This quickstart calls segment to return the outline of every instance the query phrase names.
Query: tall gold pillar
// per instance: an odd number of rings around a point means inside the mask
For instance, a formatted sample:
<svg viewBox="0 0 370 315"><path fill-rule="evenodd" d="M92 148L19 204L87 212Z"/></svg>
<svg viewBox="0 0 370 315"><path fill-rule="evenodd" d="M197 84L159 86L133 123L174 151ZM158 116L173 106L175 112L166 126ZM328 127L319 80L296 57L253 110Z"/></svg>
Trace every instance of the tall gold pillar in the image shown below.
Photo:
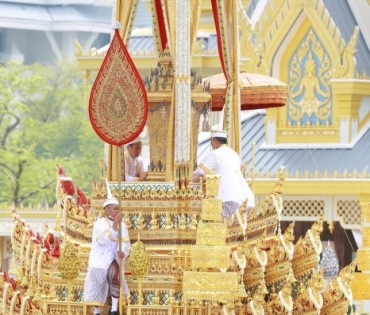
<svg viewBox="0 0 370 315"><path fill-rule="evenodd" d="M0 236L0 270L4 271L3 260L3 241L4 237L2 236Z"/></svg>
<svg viewBox="0 0 370 315"><path fill-rule="evenodd" d="M359 194L359 200L361 208L361 215L362 237L363 244L362 248L358 249L356 258L358 265L358 269L362 271L361 273L355 273L351 286L353 293L354 299L370 299L370 237L370 192L366 194Z"/></svg>
<svg viewBox="0 0 370 315"><path fill-rule="evenodd" d="M83 73L83 78L84 96L84 103L86 104L86 108L88 108L89 102L89 96L88 81L90 74L90 70L84 70Z"/></svg>

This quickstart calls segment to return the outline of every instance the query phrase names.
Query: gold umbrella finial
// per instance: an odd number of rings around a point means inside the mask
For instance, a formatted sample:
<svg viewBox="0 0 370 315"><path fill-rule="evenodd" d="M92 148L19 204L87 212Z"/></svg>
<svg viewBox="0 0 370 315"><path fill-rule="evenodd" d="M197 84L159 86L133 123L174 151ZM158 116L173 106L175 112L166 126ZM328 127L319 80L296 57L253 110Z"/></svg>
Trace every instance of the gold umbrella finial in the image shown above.
<svg viewBox="0 0 370 315"><path fill-rule="evenodd" d="M58 266L62 279L67 280L68 286L68 295L67 299L68 303L68 309L67 311L68 315L71 314L70 303L71 292L72 284L72 280L78 276L80 269L80 263L78 255L77 250L73 243L67 240L65 245L62 251Z"/></svg>
<svg viewBox="0 0 370 315"><path fill-rule="evenodd" d="M145 247L144 243L140 241L140 234L138 234L138 238L137 242L133 244L131 249L129 265L132 271L134 277L138 279L139 299L139 315L141 315L142 292L142 278L146 277L148 273L149 269L149 255Z"/></svg>

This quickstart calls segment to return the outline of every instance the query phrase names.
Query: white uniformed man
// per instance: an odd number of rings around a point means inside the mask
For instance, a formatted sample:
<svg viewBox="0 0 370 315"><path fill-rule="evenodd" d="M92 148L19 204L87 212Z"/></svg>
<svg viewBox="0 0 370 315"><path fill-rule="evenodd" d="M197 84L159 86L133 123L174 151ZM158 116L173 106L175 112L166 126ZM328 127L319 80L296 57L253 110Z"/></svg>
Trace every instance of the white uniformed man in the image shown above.
<svg viewBox="0 0 370 315"><path fill-rule="evenodd" d="M143 159L140 155L142 147L142 142L140 136L132 142L127 145L127 149L124 154L125 168L125 181L146 181L148 173L144 167L144 163Z"/></svg>
<svg viewBox="0 0 370 315"><path fill-rule="evenodd" d="M122 260L122 269L126 259L129 255L131 247L127 227L123 222L121 223L122 231L122 236L118 234L119 224L122 220L122 213L119 211L118 200L112 196L109 186L107 181L107 198L103 204L105 212L105 217L100 218L94 223L92 235L92 243L90 252L88 269L84 286L84 300L90 304L95 305L94 312L95 315L100 315L100 306L105 304L109 290L112 298L112 306L107 315L118 315L118 306L120 283L119 278L121 281L123 296L126 297L129 293L126 281L124 275L124 270L119 271L119 260ZM122 246L122 251L118 250L118 243L121 237Z"/></svg>
<svg viewBox="0 0 370 315"><path fill-rule="evenodd" d="M193 181L195 182L199 181L199 176L204 176L214 170L217 175L221 175L219 193L217 197L223 200L222 216L226 218L234 214L244 201L248 199L247 208L249 211L254 205L254 196L241 171L241 161L239 155L234 150L227 146L227 131L211 131L211 145L213 149L203 161L198 166L193 175Z"/></svg>

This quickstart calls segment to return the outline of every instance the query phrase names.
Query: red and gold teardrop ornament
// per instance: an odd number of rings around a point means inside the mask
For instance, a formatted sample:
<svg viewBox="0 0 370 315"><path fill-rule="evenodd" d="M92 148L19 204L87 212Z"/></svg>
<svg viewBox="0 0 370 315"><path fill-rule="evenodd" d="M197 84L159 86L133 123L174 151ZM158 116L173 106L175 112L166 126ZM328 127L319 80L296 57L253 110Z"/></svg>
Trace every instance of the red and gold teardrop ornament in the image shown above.
<svg viewBox="0 0 370 315"><path fill-rule="evenodd" d="M135 139L141 132L145 126L148 114L148 100L144 85L140 76L120 36L119 31L115 29L115 33L101 67L96 78L90 94L89 105L89 111L90 121L96 133L101 139L110 144L118 146L128 143Z"/></svg>

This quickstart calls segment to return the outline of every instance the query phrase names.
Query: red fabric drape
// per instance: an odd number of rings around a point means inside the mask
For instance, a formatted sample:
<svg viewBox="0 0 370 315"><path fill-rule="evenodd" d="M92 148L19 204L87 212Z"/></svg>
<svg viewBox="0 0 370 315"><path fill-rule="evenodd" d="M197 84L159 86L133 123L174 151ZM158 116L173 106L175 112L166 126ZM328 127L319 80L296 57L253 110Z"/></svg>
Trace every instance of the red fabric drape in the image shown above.
<svg viewBox="0 0 370 315"><path fill-rule="evenodd" d="M167 43L167 37L166 33L165 24L162 7L161 4L161 0L155 0L155 8L156 12L157 20L159 31L161 43L162 51L164 51L166 47Z"/></svg>
<svg viewBox="0 0 370 315"><path fill-rule="evenodd" d="M225 63L223 55L222 35L221 34L220 28L219 13L219 8L217 2L217 0L211 0L215 25L217 37L218 51L220 59L223 72L226 78L228 78L228 75L225 67Z"/></svg>

